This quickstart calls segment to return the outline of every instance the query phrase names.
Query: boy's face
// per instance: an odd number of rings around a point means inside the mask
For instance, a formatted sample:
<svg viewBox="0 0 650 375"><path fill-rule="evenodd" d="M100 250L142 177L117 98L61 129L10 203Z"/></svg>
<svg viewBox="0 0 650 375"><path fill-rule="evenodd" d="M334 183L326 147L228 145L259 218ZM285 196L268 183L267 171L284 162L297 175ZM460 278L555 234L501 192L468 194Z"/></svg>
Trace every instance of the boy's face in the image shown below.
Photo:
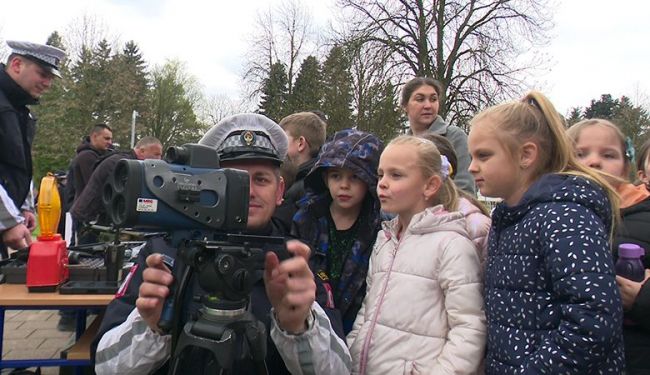
<svg viewBox="0 0 650 375"><path fill-rule="evenodd" d="M288 139L287 158L289 161L297 165L301 164L300 163L300 154L302 150L301 140L300 137L294 137L289 131L285 131Z"/></svg>
<svg viewBox="0 0 650 375"><path fill-rule="evenodd" d="M336 208L345 209L356 208L361 206L368 188L367 184L357 177L355 173L348 169L342 168L328 168L325 173L326 183L333 201L332 203Z"/></svg>

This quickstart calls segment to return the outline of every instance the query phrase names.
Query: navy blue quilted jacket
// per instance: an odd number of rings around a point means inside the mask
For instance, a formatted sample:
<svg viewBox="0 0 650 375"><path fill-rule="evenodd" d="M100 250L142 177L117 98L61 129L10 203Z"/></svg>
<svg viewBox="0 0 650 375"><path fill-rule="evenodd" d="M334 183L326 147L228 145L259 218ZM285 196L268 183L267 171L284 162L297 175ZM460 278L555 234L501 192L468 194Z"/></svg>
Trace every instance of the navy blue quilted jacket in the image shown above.
<svg viewBox="0 0 650 375"><path fill-rule="evenodd" d="M511 208L503 203L497 206L493 213L489 244L485 286L486 315L488 324L488 339L486 369L487 374L622 374L624 366L624 358L622 338L622 310L619 292L616 286L608 235L611 226L609 201L601 188L586 179L574 176L552 174L543 176L529 188L519 204Z"/></svg>
<svg viewBox="0 0 650 375"><path fill-rule="evenodd" d="M374 135L361 131L346 129L336 133L331 141L324 145L313 168L305 179L306 196L298 202L299 208L293 218L291 234L309 244L314 251L310 262L313 270L325 272L328 268L329 234L329 207L332 200L321 173L327 168L336 167L351 169L363 181L368 185L368 190L362 211L367 219L359 222L357 237L345 260L338 285L331 285L334 293L334 305L341 312L345 333L349 332L363 301L366 290L365 281L373 245L380 227L380 204L376 193L378 160L383 148L383 143Z"/></svg>

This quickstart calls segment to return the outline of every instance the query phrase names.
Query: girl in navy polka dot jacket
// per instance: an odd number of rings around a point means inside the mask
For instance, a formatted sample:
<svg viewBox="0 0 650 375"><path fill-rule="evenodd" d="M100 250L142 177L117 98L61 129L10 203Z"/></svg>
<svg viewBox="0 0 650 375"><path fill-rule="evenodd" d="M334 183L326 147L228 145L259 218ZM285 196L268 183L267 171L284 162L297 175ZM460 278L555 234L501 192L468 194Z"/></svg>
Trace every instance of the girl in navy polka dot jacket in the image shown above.
<svg viewBox="0 0 650 375"><path fill-rule="evenodd" d="M624 367L621 297L616 286L610 243L614 213L618 212L618 199L611 187L598 172L582 165L577 161L559 115L547 98L537 92L531 92L520 101L492 107L476 116L471 123L469 146L472 160L469 168L482 195L504 199L493 211L485 279L485 305L488 328L486 374L622 374Z"/></svg>

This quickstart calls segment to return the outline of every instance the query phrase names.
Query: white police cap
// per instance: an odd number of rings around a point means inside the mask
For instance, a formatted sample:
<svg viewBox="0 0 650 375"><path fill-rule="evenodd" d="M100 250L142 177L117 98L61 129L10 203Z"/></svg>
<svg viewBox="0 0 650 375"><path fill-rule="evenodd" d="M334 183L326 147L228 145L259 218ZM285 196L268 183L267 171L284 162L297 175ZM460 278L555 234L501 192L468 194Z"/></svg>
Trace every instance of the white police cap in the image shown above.
<svg viewBox="0 0 650 375"><path fill-rule="evenodd" d="M235 115L225 118L208 130L198 143L200 144L213 147L217 150L221 161L244 160L248 159L257 160L269 160L280 166L287 154L288 140L286 134L278 124L263 115L249 113Z"/></svg>
<svg viewBox="0 0 650 375"><path fill-rule="evenodd" d="M12 49L12 53L24 56L36 62L42 67L56 76L61 77L59 70L59 65L66 56L66 53L62 50L53 46L21 41L7 41L7 45Z"/></svg>

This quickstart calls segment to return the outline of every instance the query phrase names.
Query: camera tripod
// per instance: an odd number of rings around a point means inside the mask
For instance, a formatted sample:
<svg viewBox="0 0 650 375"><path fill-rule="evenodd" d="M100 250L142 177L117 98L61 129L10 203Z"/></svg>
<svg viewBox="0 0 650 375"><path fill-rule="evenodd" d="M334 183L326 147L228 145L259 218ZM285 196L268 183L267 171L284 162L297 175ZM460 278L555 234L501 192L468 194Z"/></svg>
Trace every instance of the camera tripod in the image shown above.
<svg viewBox="0 0 650 375"><path fill-rule="evenodd" d="M170 315L163 310L159 328L172 333L172 358L170 362L169 373L173 375L182 373L182 365L189 350L193 348L203 349L215 359L222 375L233 373L233 366L236 360L250 361L258 374L267 374L265 360L267 348L266 328L262 322L258 321L248 309L250 302L250 292L259 278L259 270L263 269L264 250L257 246L262 238L254 236L238 236L228 235L226 241L190 241L180 246L178 256L184 265L174 265L174 272L184 269L171 299L167 301L174 309ZM196 280L205 293L200 296L201 307L195 317L189 321L180 329L179 322L185 295L192 278L192 274L196 274ZM281 245L285 253L284 243L267 236L264 241Z"/></svg>
<svg viewBox="0 0 650 375"><path fill-rule="evenodd" d="M244 353L248 353L258 374L268 374L264 361L266 356L266 332L264 324L254 318L251 313L246 310L246 304L239 305L230 303L221 304L217 303L214 307L203 306L197 319L186 323L178 338L171 362L170 369L170 374L181 374L180 366L183 361L183 354L187 348L194 347L203 348L212 354L221 368L221 374L231 374L235 357Z"/></svg>

